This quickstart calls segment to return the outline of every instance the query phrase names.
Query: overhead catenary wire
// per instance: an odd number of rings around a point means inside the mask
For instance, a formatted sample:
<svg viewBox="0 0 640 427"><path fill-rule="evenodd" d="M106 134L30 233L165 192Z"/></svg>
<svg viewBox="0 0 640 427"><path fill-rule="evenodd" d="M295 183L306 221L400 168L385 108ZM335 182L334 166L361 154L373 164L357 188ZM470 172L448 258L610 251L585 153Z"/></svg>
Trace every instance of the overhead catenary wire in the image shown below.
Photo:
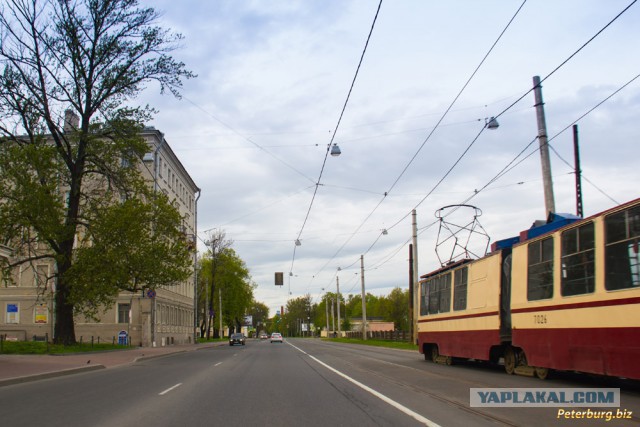
<svg viewBox="0 0 640 427"><path fill-rule="evenodd" d="M348 93L329 143L327 147L322 165L309 206L302 225L295 242L299 242L307 222L313 206L326 164L327 159L332 145L338 130L355 84L357 78L375 26L382 4L382 0L380 0L372 23L354 76L351 83ZM290 272L292 272L295 260L296 246L294 248Z"/></svg>
<svg viewBox="0 0 640 427"><path fill-rule="evenodd" d="M524 0L513 15L475 69L454 98L440 118L436 123L415 153L404 167L393 183L374 207L350 236L340 247L330 259L321 267L316 276L333 260L359 231L385 200L389 193L393 190L429 140L438 128L477 73L504 35L522 9L527 0ZM367 251L374 247L372 245Z"/></svg>
<svg viewBox="0 0 640 427"><path fill-rule="evenodd" d="M525 156L521 158L526 151L538 140L537 134L528 144L493 177L484 185L478 189L475 189L473 193L458 204L466 204L482 192L486 190L490 185L497 181L523 162L539 151L539 146ZM558 137L587 116L639 78L640 74L638 74L577 118L568 125L549 138L548 143ZM407 239L389 254L385 256L379 261L374 263L372 268L377 268L393 259L405 246L411 242L411 239ZM614 203L619 204L616 200L612 198L590 181L583 176L583 178ZM418 230L420 234L434 226L439 221L434 221L422 227ZM568 166L573 167L566 160L562 159ZM378 239L374 243L369 249L370 250ZM559 155L554 149L555 154Z"/></svg>

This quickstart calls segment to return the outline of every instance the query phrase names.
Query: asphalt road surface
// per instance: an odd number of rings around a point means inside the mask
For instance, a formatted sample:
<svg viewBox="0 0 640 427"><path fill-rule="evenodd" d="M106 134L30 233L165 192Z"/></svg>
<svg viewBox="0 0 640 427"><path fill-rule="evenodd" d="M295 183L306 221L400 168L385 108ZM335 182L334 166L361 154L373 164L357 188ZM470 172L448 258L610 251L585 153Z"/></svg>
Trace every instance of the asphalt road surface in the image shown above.
<svg viewBox="0 0 640 427"><path fill-rule="evenodd" d="M155 426L405 426L426 425L459 426L619 425L640 426L640 393L636 383L598 379L577 375L563 375L546 381L525 377L507 375L498 368L473 364L447 366L428 363L416 352L335 343L313 339L286 339L283 344L250 339L245 346L223 346L143 361L127 366L8 386L0 388L0 418L3 426ZM624 410L632 419L575 419L558 417L559 408L472 408L469 404L469 389L473 388L593 388L610 387L621 388L621 408L590 408L594 410Z"/></svg>

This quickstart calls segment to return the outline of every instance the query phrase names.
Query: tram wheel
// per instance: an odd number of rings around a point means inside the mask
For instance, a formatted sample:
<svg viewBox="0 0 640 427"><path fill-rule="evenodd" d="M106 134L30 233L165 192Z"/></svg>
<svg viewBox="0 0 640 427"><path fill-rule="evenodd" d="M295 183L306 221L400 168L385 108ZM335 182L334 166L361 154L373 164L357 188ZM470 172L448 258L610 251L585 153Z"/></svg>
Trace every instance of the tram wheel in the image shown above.
<svg viewBox="0 0 640 427"><path fill-rule="evenodd" d="M505 349L504 356L504 362L505 372L510 375L514 374L516 365L516 356L513 348L509 346Z"/></svg>
<svg viewBox="0 0 640 427"><path fill-rule="evenodd" d="M432 362L436 362L439 356L439 353L437 345L435 345L435 344L431 346L431 360Z"/></svg>
<svg viewBox="0 0 640 427"><path fill-rule="evenodd" d="M544 380L548 378L549 374L549 368L537 367L535 369L535 373L536 377L542 380Z"/></svg>

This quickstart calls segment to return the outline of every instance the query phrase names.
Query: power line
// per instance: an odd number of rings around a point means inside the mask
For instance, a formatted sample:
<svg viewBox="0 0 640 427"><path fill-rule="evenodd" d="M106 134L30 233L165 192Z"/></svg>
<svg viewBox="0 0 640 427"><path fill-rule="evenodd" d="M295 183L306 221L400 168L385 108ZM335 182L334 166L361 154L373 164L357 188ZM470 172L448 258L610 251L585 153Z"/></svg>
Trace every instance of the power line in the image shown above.
<svg viewBox="0 0 640 427"><path fill-rule="evenodd" d="M328 263L332 261L352 239L376 211L400 180L439 126L455 104L471 81L494 49L505 33L522 9L527 0L524 0L494 42L478 65L464 84L458 93L432 129L421 145L403 169L391 186L368 215L364 219L356 229L337 251L327 263L322 267L318 273L324 269ZM392 228L405 218L406 216L399 221L390 228Z"/></svg>
<svg viewBox="0 0 640 427"><path fill-rule="evenodd" d="M362 52L360 58L355 74L352 81L345 101L343 106L337 123L326 151L320 172L312 197L309 207L299 233L296 239L296 246L299 242L313 206L321 180L331 146L337 133L339 127L348 103L360 69L373 31L377 20L382 3L382 0L380 1ZM295 246L294 248L290 272L293 271L293 267L295 259Z"/></svg>

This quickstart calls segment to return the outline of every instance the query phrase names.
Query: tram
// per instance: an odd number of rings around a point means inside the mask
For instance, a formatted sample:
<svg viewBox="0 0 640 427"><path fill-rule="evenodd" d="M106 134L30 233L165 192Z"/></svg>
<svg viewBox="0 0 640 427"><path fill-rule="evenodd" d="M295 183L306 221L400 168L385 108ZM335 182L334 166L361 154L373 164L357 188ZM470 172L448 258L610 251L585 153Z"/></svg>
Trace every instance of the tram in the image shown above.
<svg viewBox="0 0 640 427"><path fill-rule="evenodd" d="M465 259L445 266L421 277L419 288L418 346L425 359L450 364L456 359L471 359L498 363L502 358L506 373L529 375L545 379L550 370L574 371L640 380L640 198L632 201L584 219L570 215L551 214L546 223L524 231L515 237L495 242L486 256L475 260Z"/></svg>

